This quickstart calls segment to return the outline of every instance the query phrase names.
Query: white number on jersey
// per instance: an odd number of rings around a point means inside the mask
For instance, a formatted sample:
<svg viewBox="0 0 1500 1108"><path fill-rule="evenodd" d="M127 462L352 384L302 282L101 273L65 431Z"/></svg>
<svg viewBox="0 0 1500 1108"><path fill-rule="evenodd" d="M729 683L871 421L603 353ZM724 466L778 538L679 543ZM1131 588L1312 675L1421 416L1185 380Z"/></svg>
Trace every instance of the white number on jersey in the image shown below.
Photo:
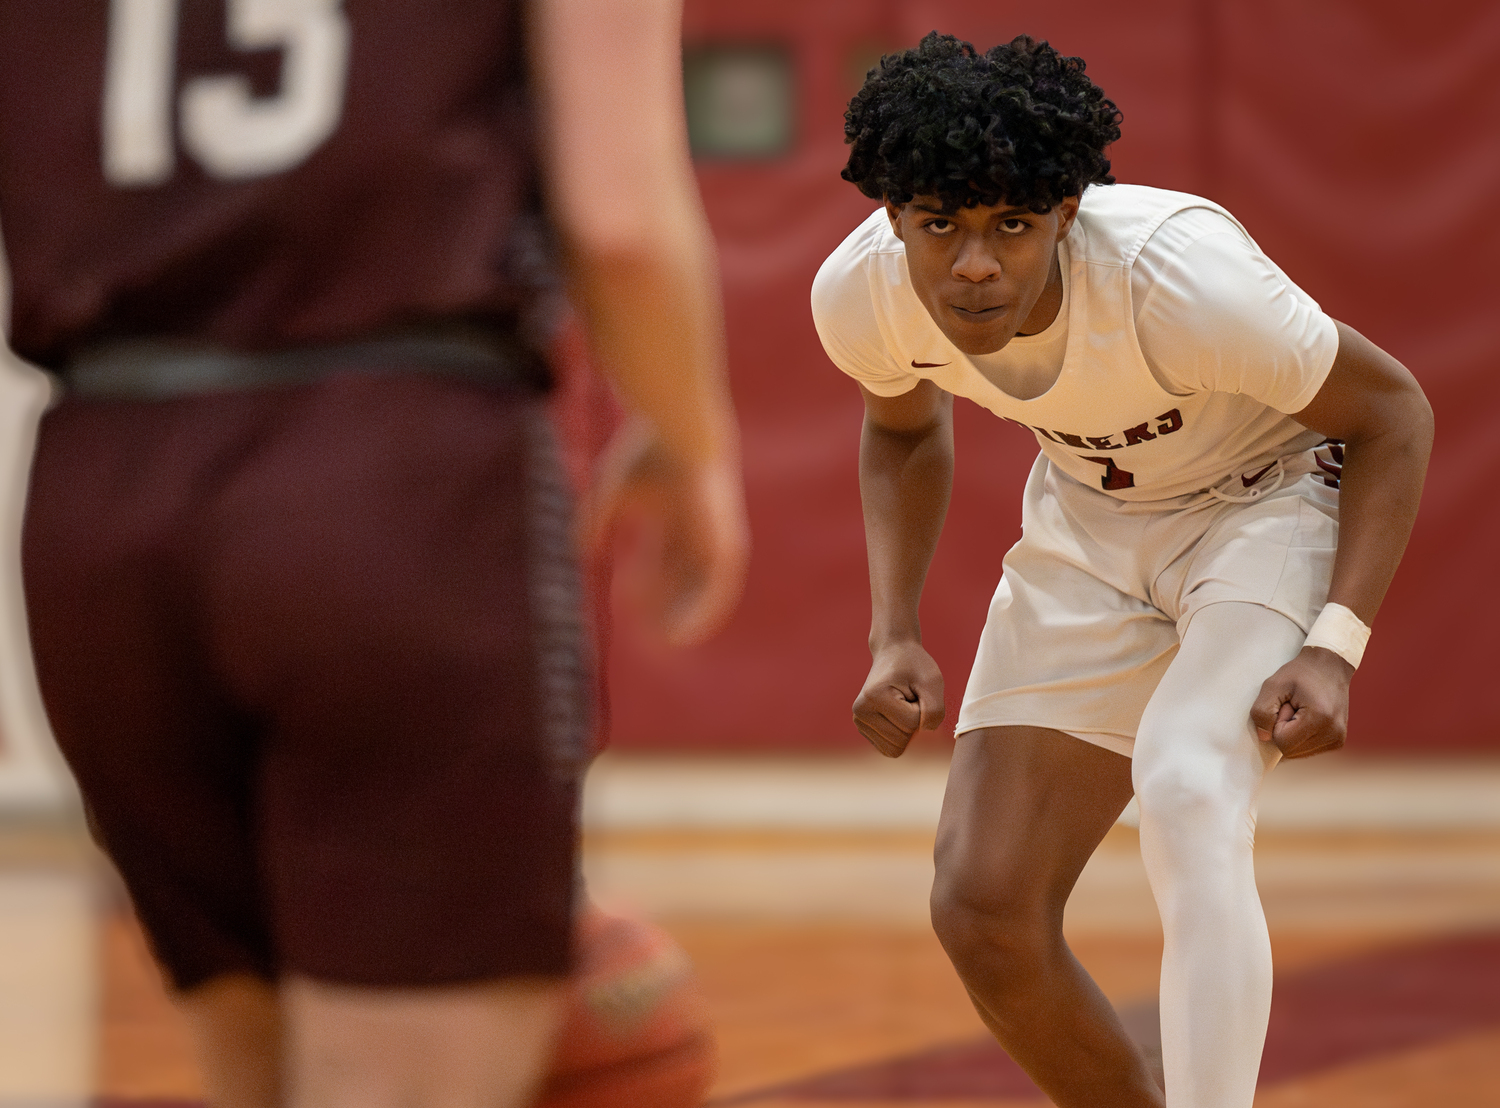
<svg viewBox="0 0 1500 1108"><path fill-rule="evenodd" d="M106 180L120 187L159 185L171 177L174 159L170 113L175 71L177 0L111 0L102 119L103 169Z"/></svg>
<svg viewBox="0 0 1500 1108"><path fill-rule="evenodd" d="M283 56L280 92L275 97L256 98L244 75L203 76L185 84L178 105L183 146L207 173L224 180L247 179L283 172L300 164L334 132L341 117L348 71L350 31L341 0L226 0L230 45L242 50L281 49ZM121 187L149 187L170 180L175 164L172 117L179 0L111 0L102 122L104 175L111 184Z"/></svg>

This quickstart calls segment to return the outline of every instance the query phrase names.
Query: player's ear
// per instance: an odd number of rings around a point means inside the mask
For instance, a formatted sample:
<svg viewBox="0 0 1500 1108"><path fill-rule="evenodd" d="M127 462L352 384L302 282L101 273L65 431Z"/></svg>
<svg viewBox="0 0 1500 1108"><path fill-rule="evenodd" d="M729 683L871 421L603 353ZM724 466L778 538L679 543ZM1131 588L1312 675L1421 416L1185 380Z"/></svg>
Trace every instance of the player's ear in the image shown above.
<svg viewBox="0 0 1500 1108"><path fill-rule="evenodd" d="M1062 199L1057 206L1059 216L1057 238L1059 242L1069 233L1077 214L1079 207L1080 198L1076 196L1069 196Z"/></svg>
<svg viewBox="0 0 1500 1108"><path fill-rule="evenodd" d="M886 212L891 224L893 232L898 239L904 241L899 219L901 212L901 207L895 204L887 197L883 201Z"/></svg>

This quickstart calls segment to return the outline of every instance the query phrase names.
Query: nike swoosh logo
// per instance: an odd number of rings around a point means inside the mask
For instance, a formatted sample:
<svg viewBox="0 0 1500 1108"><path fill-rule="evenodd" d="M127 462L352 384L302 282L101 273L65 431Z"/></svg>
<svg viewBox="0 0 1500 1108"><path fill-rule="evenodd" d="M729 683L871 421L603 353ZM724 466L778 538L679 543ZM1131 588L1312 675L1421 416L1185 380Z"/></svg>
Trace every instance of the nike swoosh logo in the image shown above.
<svg viewBox="0 0 1500 1108"><path fill-rule="evenodd" d="M952 363L920 363L912 359L911 364L912 368L936 368L946 366Z"/></svg>
<svg viewBox="0 0 1500 1108"><path fill-rule="evenodd" d="M1262 469L1253 475L1247 476L1242 476L1242 482L1244 487L1249 488L1259 481L1276 463L1274 462L1267 465Z"/></svg>

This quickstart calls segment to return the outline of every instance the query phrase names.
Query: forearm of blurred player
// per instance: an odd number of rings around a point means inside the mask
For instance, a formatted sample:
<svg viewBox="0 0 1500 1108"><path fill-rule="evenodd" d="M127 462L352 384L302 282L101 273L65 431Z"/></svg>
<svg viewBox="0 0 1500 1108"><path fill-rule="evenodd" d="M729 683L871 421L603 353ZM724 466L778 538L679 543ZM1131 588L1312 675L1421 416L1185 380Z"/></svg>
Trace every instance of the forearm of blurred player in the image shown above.
<svg viewBox="0 0 1500 1108"><path fill-rule="evenodd" d="M540 122L539 138L549 209L563 241L572 294L599 369L649 426L649 434L630 427L605 454L580 514L582 535L596 544L608 534L618 514L633 504L644 505L659 523L659 539L637 568L644 604L669 642L685 645L701 641L727 622L743 588L749 549L737 429L728 386L722 308L714 247L690 161L681 78L680 0L536 0L531 9L529 51Z"/></svg>
<svg viewBox="0 0 1500 1108"><path fill-rule="evenodd" d="M679 0L623 0L606 6L590 0L540 0L533 11L532 57L543 123L540 137L547 173L550 209L564 241L573 298L583 318L596 361L630 406L651 421L665 448L689 464L738 462L738 436L727 384L725 343L716 255L691 166L682 101Z"/></svg>

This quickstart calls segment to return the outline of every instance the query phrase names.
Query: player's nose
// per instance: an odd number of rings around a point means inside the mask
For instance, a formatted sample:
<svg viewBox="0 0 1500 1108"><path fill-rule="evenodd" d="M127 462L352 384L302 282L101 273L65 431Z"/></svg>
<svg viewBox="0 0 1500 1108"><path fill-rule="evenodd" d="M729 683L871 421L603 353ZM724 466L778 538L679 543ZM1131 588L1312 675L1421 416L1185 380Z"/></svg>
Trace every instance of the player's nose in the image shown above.
<svg viewBox="0 0 1500 1108"><path fill-rule="evenodd" d="M1000 275L1001 269L999 260L988 248L982 236L971 236L961 243L952 268L952 274L957 278L977 283L993 279Z"/></svg>

